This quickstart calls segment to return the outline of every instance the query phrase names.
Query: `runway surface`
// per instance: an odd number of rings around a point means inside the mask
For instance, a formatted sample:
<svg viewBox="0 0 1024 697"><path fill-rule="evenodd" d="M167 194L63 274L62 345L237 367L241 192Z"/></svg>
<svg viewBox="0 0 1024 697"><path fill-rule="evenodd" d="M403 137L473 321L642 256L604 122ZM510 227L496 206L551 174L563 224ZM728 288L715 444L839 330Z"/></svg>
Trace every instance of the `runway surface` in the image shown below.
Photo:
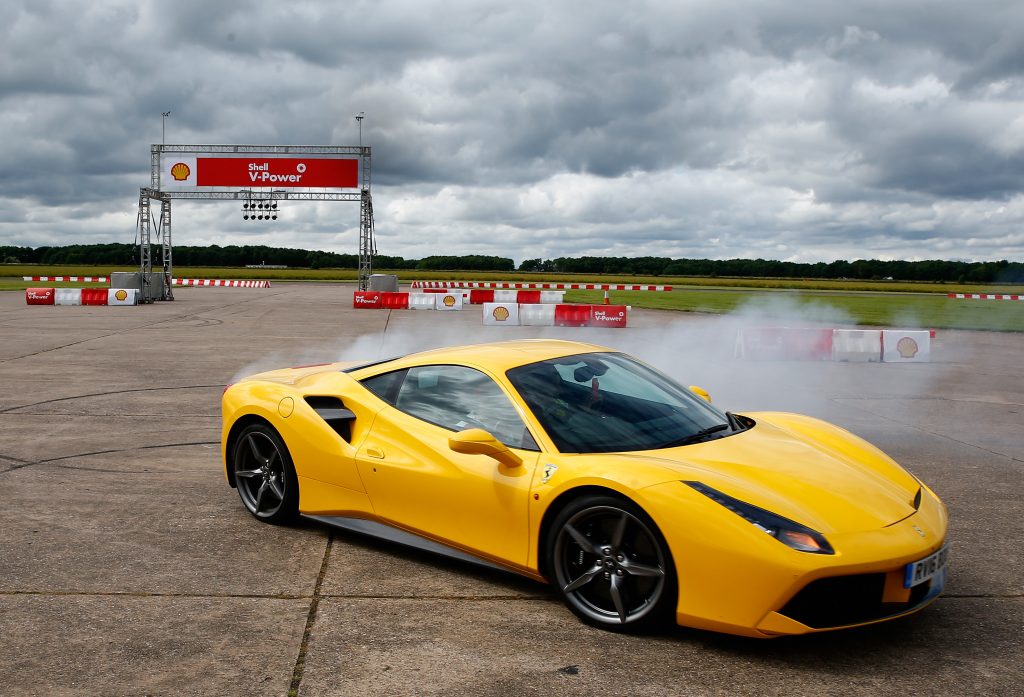
<svg viewBox="0 0 1024 697"><path fill-rule="evenodd" d="M175 288L176 301L139 307L28 307L21 292L0 293L0 691L4 695L285 695L441 695L796 695L1021 694L1024 683L1024 475L1024 334L939 331L929 364L754 363L731 358L738 320L635 310L625 330L482 327L478 307L450 313L352 310L352 285L275 283L270 289ZM913 617L861 629L768 641L747 640L683 629L647 636L619 636L582 625L545 585L311 524L279 529L251 519L224 480L219 450L221 390L237 376L267 368L363 357L370 359L440 345L540 335L593 341L632 352L688 383L708 388L718 405L736 411L768 409L800 411L831 420L874 442L935 489L950 509L951 581L943 598Z"/></svg>

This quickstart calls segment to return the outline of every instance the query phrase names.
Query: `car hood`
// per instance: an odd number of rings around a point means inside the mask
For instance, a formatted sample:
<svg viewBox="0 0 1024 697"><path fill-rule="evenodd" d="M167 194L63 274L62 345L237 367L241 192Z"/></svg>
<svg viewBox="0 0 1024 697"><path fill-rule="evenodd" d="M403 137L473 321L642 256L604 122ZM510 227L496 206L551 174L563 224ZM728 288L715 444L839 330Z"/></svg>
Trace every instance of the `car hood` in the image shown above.
<svg viewBox="0 0 1024 697"><path fill-rule="evenodd" d="M731 496L812 527L821 532L853 532L889 526L914 514L919 482L884 453L860 438L826 422L791 414L762 413L749 415L758 423L747 431L720 439L661 451L656 456L649 453L631 454L649 460L656 460L679 475L681 480L696 480Z"/></svg>

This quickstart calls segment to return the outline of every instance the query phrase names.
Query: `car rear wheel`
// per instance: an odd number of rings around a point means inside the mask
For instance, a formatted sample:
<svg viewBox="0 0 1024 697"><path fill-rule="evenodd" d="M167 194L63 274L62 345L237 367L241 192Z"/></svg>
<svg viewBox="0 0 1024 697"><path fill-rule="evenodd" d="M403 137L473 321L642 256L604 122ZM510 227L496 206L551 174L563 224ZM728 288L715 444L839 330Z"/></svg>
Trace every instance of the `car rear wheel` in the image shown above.
<svg viewBox="0 0 1024 697"><path fill-rule="evenodd" d="M632 502L612 496L586 496L571 502L556 516L546 546L549 577L558 587L569 608L587 623L611 630L631 630L649 627L671 618L676 599L676 582L671 556L663 537L650 517Z"/></svg>
<svg viewBox="0 0 1024 697"><path fill-rule="evenodd" d="M257 518L265 522L277 524L290 522L296 518L298 506L298 488L297 479L287 447L274 429L264 424L255 424L244 428L235 442L233 455L234 473L237 490L246 509Z"/></svg>

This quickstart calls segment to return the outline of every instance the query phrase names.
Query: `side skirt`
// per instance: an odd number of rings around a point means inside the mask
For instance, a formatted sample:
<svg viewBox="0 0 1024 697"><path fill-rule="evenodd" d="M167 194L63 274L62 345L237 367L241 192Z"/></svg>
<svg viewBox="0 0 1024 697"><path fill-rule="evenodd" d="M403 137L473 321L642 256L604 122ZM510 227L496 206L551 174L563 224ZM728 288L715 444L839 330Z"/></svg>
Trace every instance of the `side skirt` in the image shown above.
<svg viewBox="0 0 1024 697"><path fill-rule="evenodd" d="M302 517L344 530L380 539L451 558L505 573L515 573L508 569L430 539L378 522L359 518L336 516L303 515Z"/></svg>

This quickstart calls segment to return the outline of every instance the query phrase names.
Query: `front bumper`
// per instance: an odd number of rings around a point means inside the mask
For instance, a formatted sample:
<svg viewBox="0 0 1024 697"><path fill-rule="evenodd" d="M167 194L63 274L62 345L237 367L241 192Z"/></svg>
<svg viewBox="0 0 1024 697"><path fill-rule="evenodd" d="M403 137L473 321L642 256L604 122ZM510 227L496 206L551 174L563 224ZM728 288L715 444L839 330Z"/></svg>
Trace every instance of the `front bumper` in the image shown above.
<svg viewBox="0 0 1024 697"><path fill-rule="evenodd" d="M679 591L676 618L681 625L755 637L809 633L872 623L915 612L930 603L943 591L945 572L912 589L902 588L905 566L938 551L944 543L948 524L944 505L925 487L920 508L910 517L881 529L846 534L824 533L836 552L831 555L805 553L790 549L728 511L710 508L698 499L680 502L679 483L666 483L645 489L645 509L651 512L670 547L676 569Z"/></svg>
<svg viewBox="0 0 1024 697"><path fill-rule="evenodd" d="M756 629L766 634L799 634L869 624L910 614L928 605L940 595L946 583L947 568L929 580L907 590L902 587L904 568L876 573L834 576L815 580L804 587L780 610L768 613Z"/></svg>

